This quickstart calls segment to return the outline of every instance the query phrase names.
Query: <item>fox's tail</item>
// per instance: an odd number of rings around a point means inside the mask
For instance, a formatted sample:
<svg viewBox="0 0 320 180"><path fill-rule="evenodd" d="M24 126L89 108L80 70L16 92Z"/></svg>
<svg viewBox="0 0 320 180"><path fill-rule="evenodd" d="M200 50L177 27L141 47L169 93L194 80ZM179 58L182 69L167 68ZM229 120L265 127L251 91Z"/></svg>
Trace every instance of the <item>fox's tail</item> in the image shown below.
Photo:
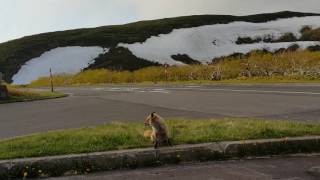
<svg viewBox="0 0 320 180"><path fill-rule="evenodd" d="M147 130L145 131L144 132L144 137L146 138L150 138L152 135L152 130Z"/></svg>
<svg viewBox="0 0 320 180"><path fill-rule="evenodd" d="M149 139L154 140L153 133L153 131L151 130L148 130L144 131L144 137L147 138L151 138Z"/></svg>

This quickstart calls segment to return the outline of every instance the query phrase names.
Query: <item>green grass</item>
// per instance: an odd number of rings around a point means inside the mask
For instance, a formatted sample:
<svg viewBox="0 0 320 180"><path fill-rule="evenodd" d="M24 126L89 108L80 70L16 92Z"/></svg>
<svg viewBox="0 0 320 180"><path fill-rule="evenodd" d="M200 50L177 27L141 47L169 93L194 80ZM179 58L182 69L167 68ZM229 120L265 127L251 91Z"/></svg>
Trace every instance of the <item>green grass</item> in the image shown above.
<svg viewBox="0 0 320 180"><path fill-rule="evenodd" d="M83 153L117 150L136 148L151 147L152 145L149 139L145 138L143 134L146 129L141 121L133 123L113 123L96 127L61 131L57 131L31 135L26 137L21 137L14 139L0 141L0 159L7 159L33 157L59 155ZM279 138L316 135L320 135L320 123L304 123L284 121L270 121L254 119L229 119L209 120L179 120L175 119L167 120L168 127L174 144L190 144L220 141L244 140L251 139Z"/></svg>
<svg viewBox="0 0 320 180"><path fill-rule="evenodd" d="M8 99L0 100L0 104L7 103L20 102L31 101L48 99L52 99L56 98L65 97L66 95L62 93L57 92L39 91L34 91L27 89L22 88L18 88L8 87L9 95Z"/></svg>

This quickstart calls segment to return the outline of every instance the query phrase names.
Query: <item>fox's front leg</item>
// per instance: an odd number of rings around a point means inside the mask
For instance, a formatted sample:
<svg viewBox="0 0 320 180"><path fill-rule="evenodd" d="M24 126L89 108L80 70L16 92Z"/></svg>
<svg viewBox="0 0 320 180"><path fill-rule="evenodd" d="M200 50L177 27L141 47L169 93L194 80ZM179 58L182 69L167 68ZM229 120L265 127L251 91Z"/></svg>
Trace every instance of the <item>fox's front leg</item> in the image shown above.
<svg viewBox="0 0 320 180"><path fill-rule="evenodd" d="M157 149L159 145L159 143L156 139L154 142L154 148Z"/></svg>
<svg viewBox="0 0 320 180"><path fill-rule="evenodd" d="M157 134L153 131L151 135L151 140L153 144L155 149L157 149L158 145L159 145L158 142L156 135Z"/></svg>

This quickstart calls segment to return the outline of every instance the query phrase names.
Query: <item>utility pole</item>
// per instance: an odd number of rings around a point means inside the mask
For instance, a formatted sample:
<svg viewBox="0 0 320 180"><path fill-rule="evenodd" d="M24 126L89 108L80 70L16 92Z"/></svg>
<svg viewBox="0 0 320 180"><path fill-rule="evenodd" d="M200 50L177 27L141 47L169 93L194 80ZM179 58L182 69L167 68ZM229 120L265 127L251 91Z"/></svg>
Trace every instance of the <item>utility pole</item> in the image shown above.
<svg viewBox="0 0 320 180"><path fill-rule="evenodd" d="M165 80L166 84L168 80L168 69L169 65L168 64L164 64Z"/></svg>
<svg viewBox="0 0 320 180"><path fill-rule="evenodd" d="M54 92L53 79L52 70L50 67L50 78L51 88L51 92Z"/></svg>

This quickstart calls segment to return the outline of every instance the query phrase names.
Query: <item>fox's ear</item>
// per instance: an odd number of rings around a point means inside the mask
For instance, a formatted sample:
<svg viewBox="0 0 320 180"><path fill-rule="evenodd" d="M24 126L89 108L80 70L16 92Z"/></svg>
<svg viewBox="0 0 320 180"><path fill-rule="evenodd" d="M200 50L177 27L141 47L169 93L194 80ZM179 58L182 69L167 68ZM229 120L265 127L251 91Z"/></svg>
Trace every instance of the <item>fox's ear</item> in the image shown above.
<svg viewBox="0 0 320 180"><path fill-rule="evenodd" d="M154 118L155 114L155 112L152 112L151 115L152 118Z"/></svg>

